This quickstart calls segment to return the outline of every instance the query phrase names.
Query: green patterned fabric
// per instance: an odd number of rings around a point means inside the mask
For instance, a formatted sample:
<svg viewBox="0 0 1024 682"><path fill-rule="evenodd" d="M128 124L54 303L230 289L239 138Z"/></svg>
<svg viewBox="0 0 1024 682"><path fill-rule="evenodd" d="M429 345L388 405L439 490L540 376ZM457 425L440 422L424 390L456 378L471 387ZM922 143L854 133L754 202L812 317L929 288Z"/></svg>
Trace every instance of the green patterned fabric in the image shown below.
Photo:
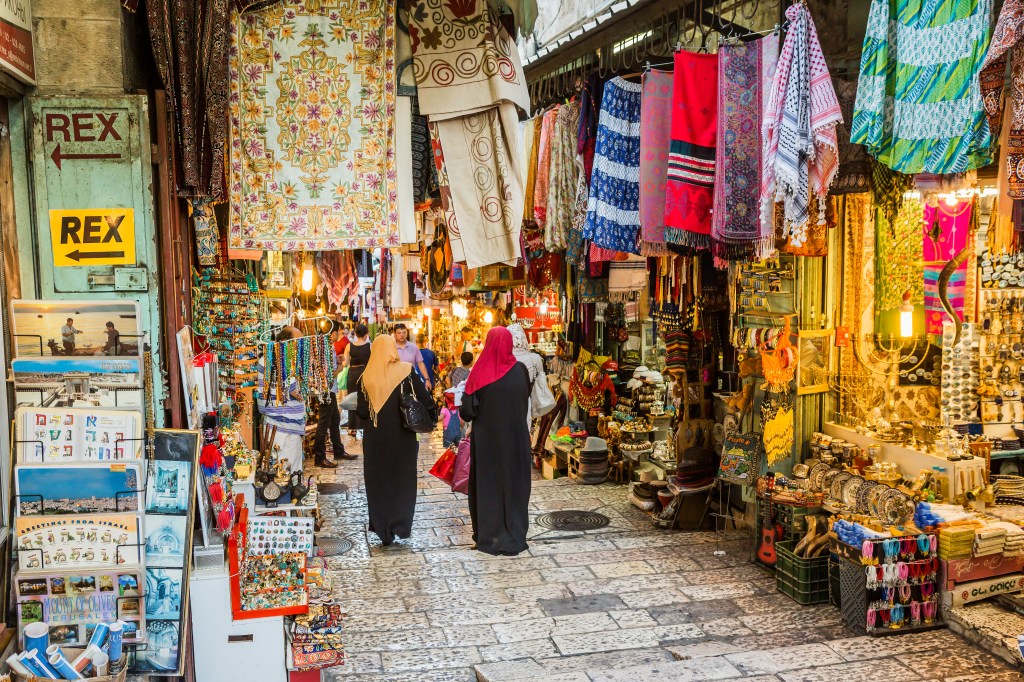
<svg viewBox="0 0 1024 682"><path fill-rule="evenodd" d="M864 145L884 165L906 174L927 172L941 174L964 172L991 163L991 138L977 76L989 43L993 0L873 0L865 36L851 137L851 142Z"/></svg>

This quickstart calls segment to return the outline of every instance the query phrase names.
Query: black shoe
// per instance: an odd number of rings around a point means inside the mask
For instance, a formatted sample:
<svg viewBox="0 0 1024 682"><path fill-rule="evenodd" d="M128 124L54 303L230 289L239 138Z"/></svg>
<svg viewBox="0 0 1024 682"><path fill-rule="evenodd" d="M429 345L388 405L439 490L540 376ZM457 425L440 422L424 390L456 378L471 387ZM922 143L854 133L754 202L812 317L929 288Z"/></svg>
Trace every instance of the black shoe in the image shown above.
<svg viewBox="0 0 1024 682"><path fill-rule="evenodd" d="M315 459L315 465L322 468L337 468L337 463L326 459Z"/></svg>

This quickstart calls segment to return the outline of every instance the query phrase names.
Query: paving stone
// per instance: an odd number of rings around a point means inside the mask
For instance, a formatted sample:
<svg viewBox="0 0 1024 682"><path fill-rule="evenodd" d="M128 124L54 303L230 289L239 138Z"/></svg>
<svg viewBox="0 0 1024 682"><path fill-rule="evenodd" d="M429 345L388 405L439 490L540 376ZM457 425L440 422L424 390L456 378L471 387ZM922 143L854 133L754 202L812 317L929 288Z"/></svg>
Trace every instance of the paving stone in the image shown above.
<svg viewBox="0 0 1024 682"><path fill-rule="evenodd" d="M450 624L489 624L510 622L542 617L544 613L538 607L525 604L499 604L484 606L474 606L450 608L428 612L428 616L432 624L443 626Z"/></svg>
<svg viewBox="0 0 1024 682"><path fill-rule="evenodd" d="M781 672L777 676L785 682L832 682L839 680L846 682L872 682L883 679L887 682L917 682L923 678L911 670L895 662L887 661L881 667L877 661L861 661L861 662L826 665ZM984 682L989 682L988 677Z"/></svg>
<svg viewBox="0 0 1024 682"><path fill-rule="evenodd" d="M712 640L691 644L672 645L666 647L673 657L679 660L717 656L733 653L737 653L745 651L745 649L735 644L729 642Z"/></svg>
<svg viewBox="0 0 1024 682"><path fill-rule="evenodd" d="M410 628L429 627L429 622L425 613L374 613L373 611L359 612L350 611L344 622L345 631L386 631Z"/></svg>
<svg viewBox="0 0 1024 682"><path fill-rule="evenodd" d="M696 601L689 603L653 607L649 609L651 615L659 624L668 625L680 623L712 621L741 615L743 611L734 601L725 599L718 599L714 600Z"/></svg>
<svg viewBox="0 0 1024 682"><path fill-rule="evenodd" d="M477 575L512 572L519 572L535 570L541 570L541 575L546 572L540 569L552 569L558 566L552 557L502 557L494 561L463 561L462 565L466 574ZM544 580L550 580L546 576Z"/></svg>
<svg viewBox="0 0 1024 682"><path fill-rule="evenodd" d="M492 626L487 624L471 625L454 624L444 626L443 631L449 647L474 646L483 646L500 643Z"/></svg>
<svg viewBox="0 0 1024 682"><path fill-rule="evenodd" d="M470 576L446 579L451 591L456 593L465 590L491 591L530 585L539 585L545 582L538 571L523 571L519 572L505 572Z"/></svg>
<svg viewBox="0 0 1024 682"><path fill-rule="evenodd" d="M819 666L843 663L843 658L823 644L808 644L757 651L729 654L724 657L745 674L759 674L763 673L772 674L806 667L809 661L813 661Z"/></svg>
<svg viewBox="0 0 1024 682"><path fill-rule="evenodd" d="M424 649L395 652L385 652L381 654L382 666L388 671L421 670L469 666L480 663L481 659L477 649L473 647L461 648L432 647Z"/></svg>
<svg viewBox="0 0 1024 682"><path fill-rule="evenodd" d="M491 590L475 590L471 591L459 591L448 594L441 595L409 597L404 602L409 611L434 611L454 607L460 607L492 604L507 603L509 599Z"/></svg>
<svg viewBox="0 0 1024 682"><path fill-rule="evenodd" d="M653 568L646 561L628 561L624 562L619 562L596 564L590 568L597 578L614 578L643 575L651 574L655 572Z"/></svg>
<svg viewBox="0 0 1024 682"><path fill-rule="evenodd" d="M545 670L547 675L590 670L610 670L647 665L652 665L673 660L664 648L649 647L629 650L627 655L618 650L598 653L556 657L537 661Z"/></svg>
<svg viewBox="0 0 1024 682"><path fill-rule="evenodd" d="M499 642L508 643L534 639L542 637L550 637L557 634L574 634L616 630L618 626L613 618L607 613L587 613L537 619L505 624L494 624L492 627L497 635Z"/></svg>
<svg viewBox="0 0 1024 682"><path fill-rule="evenodd" d="M509 588L504 591L512 602L524 602L535 603L541 599L550 600L567 599L572 597L570 591L562 585L558 584L542 584L513 588Z"/></svg>
<svg viewBox="0 0 1024 682"><path fill-rule="evenodd" d="M659 625L646 609L634 609L632 610L612 611L608 614L620 628L653 627Z"/></svg>
<svg viewBox="0 0 1024 682"><path fill-rule="evenodd" d="M591 569L586 566L579 566L577 567L563 567L548 569L542 569L540 572L543 579L549 583L565 583L575 581L592 579L596 577ZM540 557L547 560L550 557Z"/></svg>
<svg viewBox="0 0 1024 682"><path fill-rule="evenodd" d="M644 609L660 607L667 607L671 605L691 602L690 598L675 589L664 589L660 590L646 590L621 594L622 601L631 609Z"/></svg>
<svg viewBox="0 0 1024 682"><path fill-rule="evenodd" d="M584 597L573 597L565 599L539 599L539 604L548 616L562 616L572 614L586 613L625 609L625 605L619 597L614 594L591 594Z"/></svg>
<svg viewBox="0 0 1024 682"><path fill-rule="evenodd" d="M544 670L536 661L529 660L518 660L514 662L505 661L480 664L475 667L477 679L481 682L511 682L517 680L538 680L543 678Z"/></svg>
<svg viewBox="0 0 1024 682"><path fill-rule="evenodd" d="M483 661L488 662L530 658L530 659L540 659L558 656L559 653L550 637L528 640L511 643L505 643L480 647L479 652Z"/></svg>
<svg viewBox="0 0 1024 682"><path fill-rule="evenodd" d="M353 631L346 626L344 634L346 650L363 651L375 651L402 650L416 648L427 648L435 646L445 641L445 633L439 628L415 628L390 632L365 632Z"/></svg>
<svg viewBox="0 0 1024 682"><path fill-rule="evenodd" d="M740 671L723 658L703 658L691 660L665 662L652 666L631 667L613 671L587 671L593 682L637 682L643 680L672 680L676 682L684 682L700 680L720 680L742 676Z"/></svg>
<svg viewBox="0 0 1024 682"><path fill-rule="evenodd" d="M636 629L582 634L558 635L553 638L560 652L567 655L601 652L658 646L660 642L659 636L653 627Z"/></svg>
<svg viewBox="0 0 1024 682"><path fill-rule="evenodd" d="M922 656L914 654L898 655L894 659L923 677L948 677L956 675L961 675L967 670L984 671L1003 671L1008 669L1007 664L992 654L966 645L943 650L942 654L937 656Z"/></svg>

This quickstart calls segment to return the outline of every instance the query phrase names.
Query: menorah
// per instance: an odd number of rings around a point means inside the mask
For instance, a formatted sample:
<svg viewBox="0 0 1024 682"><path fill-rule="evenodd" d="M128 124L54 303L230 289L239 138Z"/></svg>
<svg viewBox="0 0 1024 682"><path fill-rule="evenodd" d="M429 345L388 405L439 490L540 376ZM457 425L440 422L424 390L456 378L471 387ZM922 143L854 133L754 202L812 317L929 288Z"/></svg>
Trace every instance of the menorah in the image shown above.
<svg viewBox="0 0 1024 682"><path fill-rule="evenodd" d="M896 411L894 393L898 384L901 365L914 364L903 372L913 373L924 363L926 354L922 351L921 358L916 357L921 341L920 337L898 337L894 335L868 334L863 336L851 335L851 346L856 363L850 373L837 372L829 374L829 387L840 396L841 413L850 420L859 414L861 419L873 408L884 402L890 422L899 421ZM848 408L852 403L855 412L851 414ZM879 381L877 377L883 377L884 381Z"/></svg>

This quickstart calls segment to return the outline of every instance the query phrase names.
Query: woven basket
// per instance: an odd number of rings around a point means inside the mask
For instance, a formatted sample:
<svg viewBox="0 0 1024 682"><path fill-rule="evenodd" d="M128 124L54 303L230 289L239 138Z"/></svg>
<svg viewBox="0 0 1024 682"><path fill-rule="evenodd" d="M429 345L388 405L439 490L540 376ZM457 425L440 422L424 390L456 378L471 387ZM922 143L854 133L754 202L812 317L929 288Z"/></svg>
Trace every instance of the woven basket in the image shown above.
<svg viewBox="0 0 1024 682"><path fill-rule="evenodd" d="M90 677L86 679L96 682L125 682L128 670L127 660L120 671L115 675L108 675L100 677ZM43 678L32 675L22 675L12 671L12 678L17 682L54 682L48 678ZM84 650L83 648L73 648L69 647L62 649L69 661L72 661L80 655ZM123 655L122 660L126 657Z"/></svg>

